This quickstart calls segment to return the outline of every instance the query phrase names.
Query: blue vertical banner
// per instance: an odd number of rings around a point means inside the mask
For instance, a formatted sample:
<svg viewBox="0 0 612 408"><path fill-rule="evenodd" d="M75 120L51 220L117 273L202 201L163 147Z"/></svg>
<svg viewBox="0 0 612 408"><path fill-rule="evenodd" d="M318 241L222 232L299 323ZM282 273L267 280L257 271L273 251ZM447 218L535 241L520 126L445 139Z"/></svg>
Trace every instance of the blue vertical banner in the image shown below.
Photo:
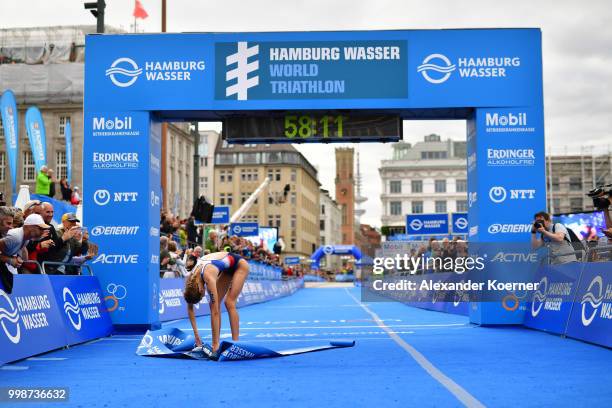
<svg viewBox="0 0 612 408"><path fill-rule="evenodd" d="M38 172L42 166L46 164L46 139L44 123L40 110L36 107L31 107L26 111L25 120L27 133L35 163L36 172Z"/></svg>
<svg viewBox="0 0 612 408"><path fill-rule="evenodd" d="M67 180L69 184L71 183L72 169L72 143L71 124L69 120L65 125L65 130L66 156L67 176Z"/></svg>
<svg viewBox="0 0 612 408"><path fill-rule="evenodd" d="M6 90L0 99L0 111L4 130L8 160L11 176L12 193L16 194L17 157L18 147L18 113L14 93L10 90Z"/></svg>

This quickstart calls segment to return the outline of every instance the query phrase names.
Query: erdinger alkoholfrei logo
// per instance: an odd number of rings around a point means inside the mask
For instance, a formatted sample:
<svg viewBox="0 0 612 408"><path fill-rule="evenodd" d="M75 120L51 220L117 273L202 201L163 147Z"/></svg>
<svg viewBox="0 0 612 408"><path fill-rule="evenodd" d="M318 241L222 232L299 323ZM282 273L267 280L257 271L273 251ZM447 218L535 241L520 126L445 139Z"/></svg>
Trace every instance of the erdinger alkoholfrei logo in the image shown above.
<svg viewBox="0 0 612 408"><path fill-rule="evenodd" d="M138 78L142 73L142 68L139 68L135 61L129 58L123 57L114 61L106 71L106 74L117 87L128 87L134 84Z"/></svg>
<svg viewBox="0 0 612 408"><path fill-rule="evenodd" d="M259 55L259 45L249 47L247 42L237 42L237 52L226 57L226 66L229 68L235 66L233 69L229 69L226 73L226 81L231 81L236 80L235 83L226 87L226 96L231 96L236 95L237 100L248 100L248 89L259 85L259 75L254 75L249 78L249 74L259 69L259 60L248 62L249 57L253 57Z"/></svg>
<svg viewBox="0 0 612 408"><path fill-rule="evenodd" d="M0 298L5 299L5 302L0 303L0 324L7 337L12 343L17 344L20 342L21 336L18 311L7 294L0 288Z"/></svg>
<svg viewBox="0 0 612 408"><path fill-rule="evenodd" d="M537 317L545 303L548 290L548 280L545 275L540 281L537 289L534 293L532 303L531 311L532 317Z"/></svg>
<svg viewBox="0 0 612 408"><path fill-rule="evenodd" d="M410 227L415 231L416 231L420 230L423 226L423 222L419 219L415 219L410 222Z"/></svg>
<svg viewBox="0 0 612 408"><path fill-rule="evenodd" d="M450 78L452 72L456 69L456 65L451 63L451 61L445 55L436 53L428 56L423 60L422 64L418 66L417 71L421 73L424 78L429 82L435 84L443 83ZM437 74L432 77L429 73L431 71L439 73L441 76Z"/></svg>
<svg viewBox="0 0 612 408"><path fill-rule="evenodd" d="M490 189L489 193L489 197L493 203L500 203L504 201L505 201L507 194L505 188L500 186L495 186Z"/></svg>
<svg viewBox="0 0 612 408"><path fill-rule="evenodd" d="M72 325L77 331L81 329L82 323L80 313L80 308L78 303L76 299L68 287L64 287L63 291L63 295L64 305L63 307L66 314Z"/></svg>
<svg viewBox="0 0 612 408"><path fill-rule="evenodd" d="M603 301L603 281L602 277L598 275L593 279L581 301L582 308L582 312L581 316L582 320L582 323L585 327L590 325L594 319L597 313L598 309L601 305ZM589 308L586 304L590 305L591 312L590 317L587 317L587 312Z"/></svg>

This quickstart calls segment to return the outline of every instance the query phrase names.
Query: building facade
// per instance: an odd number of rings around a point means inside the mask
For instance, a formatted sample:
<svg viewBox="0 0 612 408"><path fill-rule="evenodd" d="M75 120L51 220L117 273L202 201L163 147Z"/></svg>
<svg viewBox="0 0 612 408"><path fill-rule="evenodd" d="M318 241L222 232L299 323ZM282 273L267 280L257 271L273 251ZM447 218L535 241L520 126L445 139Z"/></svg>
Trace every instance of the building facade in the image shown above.
<svg viewBox="0 0 612 408"><path fill-rule="evenodd" d="M267 176L271 180L263 193L245 215L240 220L244 222L258 222L260 226L276 227L286 246L284 254L291 256L310 256L320 244L319 231L319 192L320 184L317 179L317 171L300 152L290 145L279 144L271 145L235 145L219 140L215 156L214 177L214 205L229 205L231 213L235 213L248 198L264 181Z"/></svg>
<svg viewBox="0 0 612 408"><path fill-rule="evenodd" d="M193 204L194 199L193 190L193 159L195 151L195 144L193 136L190 133L190 127L189 123L169 123L167 127L166 162L166 187L167 191L163 193L165 197L166 207L172 214L177 215L181 218L185 218L190 214Z"/></svg>
<svg viewBox="0 0 612 408"><path fill-rule="evenodd" d="M213 130L204 130L199 132L200 136L199 153L199 195L204 195L207 199L212 200L214 199L214 174L215 150L221 134Z"/></svg>
<svg viewBox="0 0 612 408"><path fill-rule="evenodd" d="M466 143L449 140L442 141L439 135L432 134L425 137L423 142L419 142L413 145L403 142L396 143L393 147L393 155L391 160L383 160L379 169L382 186L381 200L383 209L382 214L382 225L396 232L401 232L405 227L405 214L467 212L468 207L467 198L467 182Z"/></svg>
<svg viewBox="0 0 612 408"><path fill-rule="evenodd" d="M333 245L342 244L340 235L342 218L342 212L334 199L330 195L328 190L320 189L320 245ZM339 270L342 265L340 257L332 255L326 255L320 262L322 269Z"/></svg>
<svg viewBox="0 0 612 408"><path fill-rule="evenodd" d="M355 181L353 173L354 167L354 148L335 148L336 164L336 175L335 182L336 192L335 196L342 213L342 219L341 234L342 244L351 245L355 243Z"/></svg>
<svg viewBox="0 0 612 408"><path fill-rule="evenodd" d="M594 210L592 199L586 195L588 191L598 186L612 183L612 148L602 147L583 148L580 154L549 155L546 160L547 178L547 194L549 213L563 213L589 211Z"/></svg>

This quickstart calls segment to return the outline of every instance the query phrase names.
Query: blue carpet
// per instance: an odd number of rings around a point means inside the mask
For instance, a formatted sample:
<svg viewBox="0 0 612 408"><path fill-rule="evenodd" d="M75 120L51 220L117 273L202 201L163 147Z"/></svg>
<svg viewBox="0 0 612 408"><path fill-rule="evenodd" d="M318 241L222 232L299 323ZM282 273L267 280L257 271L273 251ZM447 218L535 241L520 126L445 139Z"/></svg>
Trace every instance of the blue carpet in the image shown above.
<svg viewBox="0 0 612 408"><path fill-rule="evenodd" d="M462 406L461 402L446 388L429 374L373 320L371 315L353 300L360 297L360 289L305 289L289 297L240 309L242 325L242 341L265 345L278 349L312 345L334 339L356 339L356 347L274 359L220 363L201 361L145 358L134 355L140 336L117 336L38 356L63 360L45 361L24 360L8 367L29 367L23 370L0 370L0 385L5 386L62 386L70 388L70 403L51 406L100 407L132 406L151 407L176 407L190 402L198 406L259 407L367 407L433 407ZM494 407L556 406L561 407L597 407L612 406L612 353L608 349L527 329L513 328L482 328L469 325L466 317L414 309L397 303L384 302L365 304L394 332L417 350L437 368L484 405ZM210 333L208 316L197 320L204 339ZM190 329L188 320L165 324L183 329ZM222 334L229 335L229 325L224 315Z"/></svg>

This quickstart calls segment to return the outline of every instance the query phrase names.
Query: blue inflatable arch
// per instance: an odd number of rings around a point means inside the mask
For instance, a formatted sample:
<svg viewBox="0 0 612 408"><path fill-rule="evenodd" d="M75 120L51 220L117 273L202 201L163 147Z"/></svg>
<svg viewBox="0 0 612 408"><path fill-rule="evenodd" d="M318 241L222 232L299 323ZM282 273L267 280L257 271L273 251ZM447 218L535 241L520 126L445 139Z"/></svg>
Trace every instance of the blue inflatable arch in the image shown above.
<svg viewBox="0 0 612 408"><path fill-rule="evenodd" d="M362 258L362 254L359 248L355 246L351 245L325 245L320 247L312 254L311 259L312 261L311 268L315 269L319 269L319 263L320 259L326 255L352 255L359 262Z"/></svg>

